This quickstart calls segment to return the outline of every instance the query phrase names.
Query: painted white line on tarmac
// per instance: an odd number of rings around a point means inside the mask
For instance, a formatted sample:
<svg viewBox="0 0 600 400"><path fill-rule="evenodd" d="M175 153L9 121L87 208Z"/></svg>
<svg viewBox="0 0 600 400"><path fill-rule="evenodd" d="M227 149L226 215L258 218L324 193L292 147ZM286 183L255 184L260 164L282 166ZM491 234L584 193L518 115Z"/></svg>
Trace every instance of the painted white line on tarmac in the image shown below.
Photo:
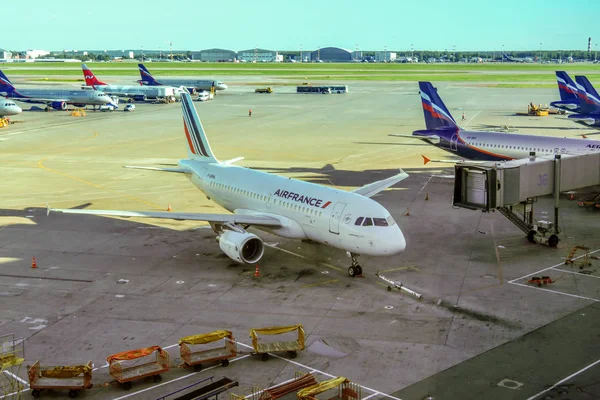
<svg viewBox="0 0 600 400"><path fill-rule="evenodd" d="M144 389L134 392L128 394L114 399L112 400L119 400L127 398L135 395L141 393L151 390L155 389L161 386L184 379L197 374L201 372L210 370L222 366L219 364L206 368L202 369L202 371L194 372L174 379L160 383ZM234 362L248 357L251 355L247 355L236 358L230 360L230 362Z"/></svg>
<svg viewBox="0 0 600 400"><path fill-rule="evenodd" d="M514 279L508 282L509 283L515 283L515 282L530 276L538 274L552 268L555 268L559 266L564 265L564 262L562 262L543 269L523 276L519 278ZM599 251L600 251L600 249L596 249L596 250L590 252L589 254L593 254ZM580 255L582 256L575 257L574 259L578 259L584 257L584 255Z"/></svg>
<svg viewBox="0 0 600 400"><path fill-rule="evenodd" d="M599 363L600 363L600 359L598 360L597 360L591 364L576 372L556 383L550 387L528 398L527 400L533 400L535 399L539 396L546 393L579 374L593 367Z"/></svg>
<svg viewBox="0 0 600 400"><path fill-rule="evenodd" d="M521 283L509 282L510 283L514 285L522 286L527 288L540 290L548 292L567 296L589 301L600 302L600 299L596 299L572 294L558 291L544 288L535 286L527 285Z"/></svg>

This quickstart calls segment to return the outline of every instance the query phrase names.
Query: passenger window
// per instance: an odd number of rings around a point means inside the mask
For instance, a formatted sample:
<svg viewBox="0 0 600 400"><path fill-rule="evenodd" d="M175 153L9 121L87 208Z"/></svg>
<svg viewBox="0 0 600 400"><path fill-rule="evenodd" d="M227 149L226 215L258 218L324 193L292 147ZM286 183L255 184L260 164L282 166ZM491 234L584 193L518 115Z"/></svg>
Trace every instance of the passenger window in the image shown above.
<svg viewBox="0 0 600 400"><path fill-rule="evenodd" d="M388 226L386 219L382 218L373 218L374 224L376 226Z"/></svg>
<svg viewBox="0 0 600 400"><path fill-rule="evenodd" d="M362 223L364 219L364 217L360 217L356 220L355 225L360 226Z"/></svg>
<svg viewBox="0 0 600 400"><path fill-rule="evenodd" d="M363 225L364 226L372 226L373 224L372 219L370 218L365 218Z"/></svg>

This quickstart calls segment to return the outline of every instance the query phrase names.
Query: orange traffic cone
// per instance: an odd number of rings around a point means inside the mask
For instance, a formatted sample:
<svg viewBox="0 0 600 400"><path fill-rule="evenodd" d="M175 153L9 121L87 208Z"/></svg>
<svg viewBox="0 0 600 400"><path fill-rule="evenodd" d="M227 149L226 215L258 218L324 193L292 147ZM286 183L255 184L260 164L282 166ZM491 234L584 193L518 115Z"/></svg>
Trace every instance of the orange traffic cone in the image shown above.
<svg viewBox="0 0 600 400"><path fill-rule="evenodd" d="M255 277L259 277L260 275L259 269L259 265L257 263L254 275Z"/></svg>
<svg viewBox="0 0 600 400"><path fill-rule="evenodd" d="M572 191L569 195L569 200L574 200L575 197L573 192Z"/></svg>
<svg viewBox="0 0 600 400"><path fill-rule="evenodd" d="M35 257L32 257L32 264L31 268L37 268L37 265Z"/></svg>
<svg viewBox="0 0 600 400"><path fill-rule="evenodd" d="M168 203L167 211L170 212L172 211L171 205L169 204Z"/></svg>
<svg viewBox="0 0 600 400"><path fill-rule="evenodd" d="M410 216L410 212L408 208L407 207L405 214L405 216Z"/></svg>
<svg viewBox="0 0 600 400"><path fill-rule="evenodd" d="M428 201L429 199L428 193L426 193L426 195L425 200Z"/></svg>

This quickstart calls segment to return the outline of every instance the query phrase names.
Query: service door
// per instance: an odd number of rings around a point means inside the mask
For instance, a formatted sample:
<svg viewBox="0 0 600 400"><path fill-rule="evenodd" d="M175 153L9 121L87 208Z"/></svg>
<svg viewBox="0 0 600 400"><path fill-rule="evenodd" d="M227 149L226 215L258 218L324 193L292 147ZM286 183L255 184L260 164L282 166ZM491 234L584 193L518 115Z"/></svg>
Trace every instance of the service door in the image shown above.
<svg viewBox="0 0 600 400"><path fill-rule="evenodd" d="M329 228L330 232L335 234L339 234L339 225L342 215L343 211L346 206L346 203L337 202L332 212L330 219L330 223Z"/></svg>
<svg viewBox="0 0 600 400"><path fill-rule="evenodd" d="M453 151L457 151L458 143L458 135L456 134L454 134L451 139L451 150Z"/></svg>

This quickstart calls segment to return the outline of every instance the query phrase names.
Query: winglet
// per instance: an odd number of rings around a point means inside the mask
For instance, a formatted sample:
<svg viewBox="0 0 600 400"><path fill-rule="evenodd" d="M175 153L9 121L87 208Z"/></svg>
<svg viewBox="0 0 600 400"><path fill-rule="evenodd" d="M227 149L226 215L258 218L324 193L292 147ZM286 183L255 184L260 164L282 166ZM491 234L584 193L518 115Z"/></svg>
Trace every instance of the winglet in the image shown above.
<svg viewBox="0 0 600 400"><path fill-rule="evenodd" d="M47 210L47 216L50 214L51 210L50 206L49 206L48 202L44 203L46 204Z"/></svg>
<svg viewBox="0 0 600 400"><path fill-rule="evenodd" d="M424 162L424 166L425 165L431 161L432 160L427 157L423 155L422 156Z"/></svg>

